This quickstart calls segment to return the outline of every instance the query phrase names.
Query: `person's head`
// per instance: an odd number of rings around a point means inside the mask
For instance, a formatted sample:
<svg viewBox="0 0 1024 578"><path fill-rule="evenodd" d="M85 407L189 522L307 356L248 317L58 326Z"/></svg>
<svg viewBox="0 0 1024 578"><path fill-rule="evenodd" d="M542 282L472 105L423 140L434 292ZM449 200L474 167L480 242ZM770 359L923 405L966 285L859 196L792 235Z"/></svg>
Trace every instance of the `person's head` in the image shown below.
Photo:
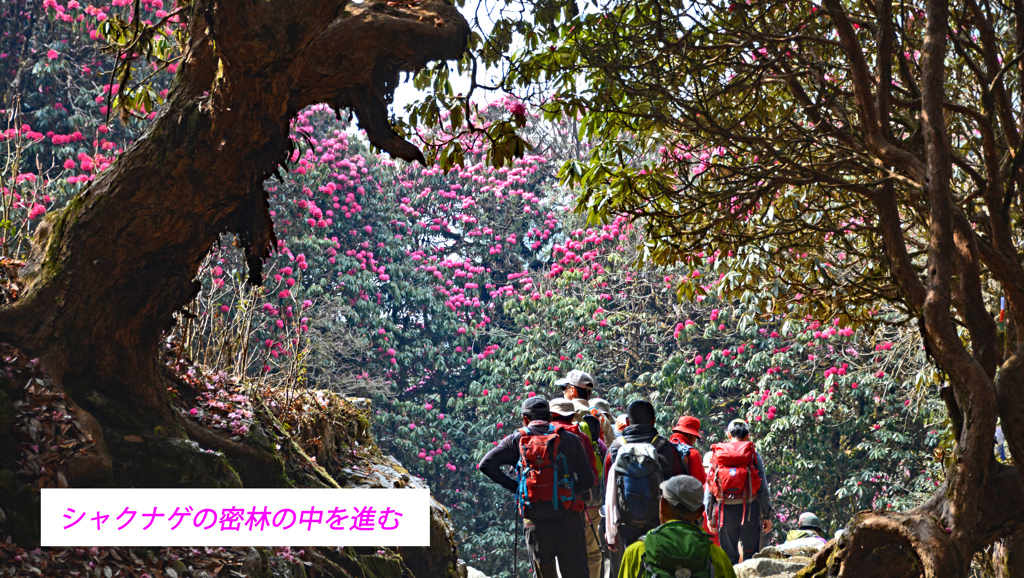
<svg viewBox="0 0 1024 578"><path fill-rule="evenodd" d="M521 406L521 411L524 425L528 424L532 421L550 421L550 408L547 400L540 396L537 396L526 399Z"/></svg>
<svg viewBox="0 0 1024 578"><path fill-rule="evenodd" d="M649 402L645 400L636 400L627 405L627 419L629 425L653 425L655 422L655 413L653 405Z"/></svg>
<svg viewBox="0 0 1024 578"><path fill-rule="evenodd" d="M549 403L551 418L552 422L569 424L572 423L575 412L572 401L565 398L553 398Z"/></svg>
<svg viewBox="0 0 1024 578"><path fill-rule="evenodd" d="M731 442L743 441L747 441L750 433L748 423L739 419L735 419L729 423L726 429L726 433Z"/></svg>
<svg viewBox="0 0 1024 578"><path fill-rule="evenodd" d="M589 400L589 405L592 410L595 410L602 414L611 415L609 402L601 398L594 398Z"/></svg>
<svg viewBox="0 0 1024 578"><path fill-rule="evenodd" d="M565 377L556 381L556 385L562 386L563 396L567 399L571 400L576 399L589 400L593 389L595 386L595 381L591 375L581 370L574 369L568 373Z"/></svg>
<svg viewBox="0 0 1024 578"><path fill-rule="evenodd" d="M680 520L698 523L704 510L703 500L704 496L704 487L696 478L686 475L679 475L662 482L660 486L661 492L659 503L659 512L660 522L664 523L674 520Z"/></svg>
<svg viewBox="0 0 1024 578"><path fill-rule="evenodd" d="M628 416L625 414L621 414L615 418L615 432L616 436L621 435L623 430L628 426Z"/></svg>
<svg viewBox="0 0 1024 578"><path fill-rule="evenodd" d="M701 439L700 430L700 422L697 418L690 416L681 416L676 425L672 428L672 432L679 433L685 438L687 443L691 446L695 445L697 439Z"/></svg>
<svg viewBox="0 0 1024 578"><path fill-rule="evenodd" d="M799 528L802 529L812 530L821 534L823 531L822 525L820 520L816 515L811 512L803 512L798 519Z"/></svg>

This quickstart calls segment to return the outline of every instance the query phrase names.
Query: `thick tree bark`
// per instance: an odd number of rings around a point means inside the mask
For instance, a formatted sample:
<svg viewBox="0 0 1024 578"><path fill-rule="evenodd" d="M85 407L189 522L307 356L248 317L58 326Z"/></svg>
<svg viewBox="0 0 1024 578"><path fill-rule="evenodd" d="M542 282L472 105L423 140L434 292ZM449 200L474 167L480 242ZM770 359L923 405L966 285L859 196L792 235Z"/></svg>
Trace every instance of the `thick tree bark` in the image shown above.
<svg viewBox="0 0 1024 578"><path fill-rule="evenodd" d="M998 162L988 162L986 179L979 185L992 215L984 237L955 202L951 184L954 161L946 128L946 69L950 25L948 0L928 0L920 83L920 125L924 150L912 153L893 146L884 103L889 90L889 59L879 64L876 85L872 84L864 51L840 0L825 0L824 4L834 22L840 41L851 60L851 76L865 148L880 164L921 187L911 198L899 198L890 183L867 195L875 206L893 279L919 317L926 350L949 377L949 387L944 394L957 439L945 484L925 503L908 513L866 513L853 520L844 539L830 544L803 573L807 576L861 576L878 574L937 577L967 575L974 551L1024 531L1024 491L1018 470L995 462L992 445L997 418L1001 422L1012 452L1024 450L1024 351L1006 352L999 346L997 326L987 307L983 290L983 266L1003 287L1015 320L1024 298L1021 263L1014 249L1003 199L1003 182L1019 177L1002 173ZM912 211L927 227L927 267L920 277L907 251L907 241L901 225L901 210ZM1005 90L1000 82L994 83L996 122L1012 126L1013 114L1006 114ZM982 39L987 46L993 42L991 21L972 1L969 6L981 21ZM885 2L878 7L879 37L884 39L892 20L891 8ZM954 320L959 319L967 329L970 344L966 347ZM1016 127L1008 128L1006 140L1019 143ZM994 52L988 48L987 63L995 62ZM997 124L984 118L987 131ZM1013 556L1007 556L1007 564L1015 564Z"/></svg>
<svg viewBox="0 0 1024 578"><path fill-rule="evenodd" d="M274 233L262 184L289 152L289 121L302 107L321 102L354 110L372 143L400 158L423 160L419 150L395 134L386 120L385 99L395 87L400 73L418 70L431 61L459 58L466 45L469 26L454 7L440 0L396 7L374 1L351 6L344 0L273 0L256 3L210 0L198 2L190 27L190 46L164 109L145 134L62 211L47 216L37 235L24 276L27 285L19 301L0 311L0 338L41 359L48 373L103 426L112 453L133 448L118 441L123 432L186 438L180 417L171 410L158 360L160 336L172 325L172 316L193 298L199 287L194 280L202 260L223 232L236 232L246 253L252 282L261 282L261 261L273 247ZM223 439L221 450L234 445Z"/></svg>
<svg viewBox="0 0 1024 578"><path fill-rule="evenodd" d="M979 548L1024 530L1024 494L1017 468L996 464L986 479L987 485L980 490L979 511L971 512L970 520L977 520L976 533L971 542L965 542L956 535L950 521L958 517L948 498L949 488L945 483L927 502L907 513L865 512L853 519L841 539L830 542L799 575L803 578L833 578L877 575L878 568L885 568L884 576L922 576L937 578L966 576L974 553Z"/></svg>

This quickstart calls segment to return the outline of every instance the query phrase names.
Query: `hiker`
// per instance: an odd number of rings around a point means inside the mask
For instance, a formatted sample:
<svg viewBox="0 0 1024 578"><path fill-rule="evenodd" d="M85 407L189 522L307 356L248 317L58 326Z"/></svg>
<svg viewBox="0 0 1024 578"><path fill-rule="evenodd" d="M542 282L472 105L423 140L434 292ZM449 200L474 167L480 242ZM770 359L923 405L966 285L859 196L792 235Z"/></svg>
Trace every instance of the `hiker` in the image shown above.
<svg viewBox="0 0 1024 578"><path fill-rule="evenodd" d="M603 560L602 552L603 546L599 538L601 517L600 510L603 501L602 486L596 483L594 487L580 495L586 506L583 517L589 527L585 529L586 536L587 558L590 578L600 578ZM586 434L574 420L578 418L573 402L564 398L555 398L550 401L551 423L560 425L565 429L577 435L582 442L596 480L600 481L603 477L603 458L595 448L592 437ZM585 418L596 421L594 417L588 413Z"/></svg>
<svg viewBox="0 0 1024 578"><path fill-rule="evenodd" d="M612 577L616 575L622 555L626 548L659 523L657 500L659 484L663 481L685 472L683 463L675 446L666 438L659 435L654 425L655 411L651 403L643 400L631 402L627 408L628 425L623 431L623 435L610 446L606 463L606 493L605 497L606 523L606 541L611 551Z"/></svg>
<svg viewBox="0 0 1024 578"><path fill-rule="evenodd" d="M593 416L591 409L590 398L595 387L595 381L591 375L581 370L573 369L564 377L555 382L556 386L562 386L563 397L571 401L576 413L576 422L581 423L589 416ZM601 432L599 437L603 437L603 427ZM597 421L600 426L600 420Z"/></svg>
<svg viewBox="0 0 1024 578"><path fill-rule="evenodd" d="M526 543L534 573L539 578L565 578L588 578L584 512L585 505L579 494L594 487L595 479L582 443L578 437L557 424L552 424L549 403L539 395L524 401L521 408L523 427L505 438L482 459L478 467L483 474L515 494L518 512L524 518ZM516 465L517 480L510 478L500 467Z"/></svg>
<svg viewBox="0 0 1024 578"><path fill-rule="evenodd" d="M601 438L603 434L600 420L591 413L590 398L596 386L594 378L588 373L578 369L572 369L562 378L555 381L555 386L561 386L564 398L571 402L576 414L575 421L583 432L590 436L592 440ZM588 558L591 578L600 578L602 566L601 553L604 547L599 538L601 526L601 509L604 498L603 492L598 488L586 502L585 519L590 526L587 536ZM603 461L606 453L606 449L598 452L602 462L596 471L600 480L604 475ZM600 448L600 444L594 442L596 447Z"/></svg>
<svg viewBox="0 0 1024 578"><path fill-rule="evenodd" d="M712 543L711 538L698 526L704 512L703 495L703 485L694 476L680 475L660 483L659 512L660 525L649 532L625 551L619 573L619 578L671 578L681 575L697 578L735 578L736 574L731 563L723 550ZM685 568L688 572L678 572Z"/></svg>
<svg viewBox="0 0 1024 578"><path fill-rule="evenodd" d="M696 448L696 441L703 439L700 433L700 420L691 416L681 416L672 430L670 441L674 444L688 467L685 473L696 478L704 485L706 476L703 464L702 456Z"/></svg>
<svg viewBox="0 0 1024 578"><path fill-rule="evenodd" d="M752 557L760 548L761 534L770 532L772 528L768 483L762 461L749 438L749 426L744 420L736 419L727 426L726 433L729 441L712 445L712 459L705 487L705 506L708 512L711 531L719 535L721 546L734 564Z"/></svg>
<svg viewBox="0 0 1024 578"><path fill-rule="evenodd" d="M611 410L609 402L601 398L590 399L590 410L591 414L598 418L601 424L601 438L605 444L610 444L615 438L614 418L611 414Z"/></svg>
<svg viewBox="0 0 1024 578"><path fill-rule="evenodd" d="M811 512L803 512L798 519L798 528L788 532L786 536L786 542L790 542L807 538L815 538L825 543L828 541L819 518Z"/></svg>
<svg viewBox="0 0 1024 578"><path fill-rule="evenodd" d="M562 386L564 398L572 402L575 413L574 422L578 424L583 432L591 437L592 442L598 447L597 440L605 438L604 426L599 418L593 414L589 400L591 394L596 386L593 377L589 374L581 370L573 369L565 377L558 380L554 384ZM609 441L606 441L604 448L599 451L603 460ZM606 407L608 402L604 402Z"/></svg>

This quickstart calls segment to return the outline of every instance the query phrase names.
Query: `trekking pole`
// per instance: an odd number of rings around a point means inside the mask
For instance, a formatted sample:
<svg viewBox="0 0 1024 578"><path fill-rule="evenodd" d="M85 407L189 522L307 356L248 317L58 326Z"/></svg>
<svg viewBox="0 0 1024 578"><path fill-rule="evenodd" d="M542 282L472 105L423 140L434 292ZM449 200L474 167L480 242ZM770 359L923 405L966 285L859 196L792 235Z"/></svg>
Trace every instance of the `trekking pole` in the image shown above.
<svg viewBox="0 0 1024 578"><path fill-rule="evenodd" d="M584 512L587 519L587 524L590 528L599 546L599 549L602 555L602 560L607 557L609 557L608 549L606 545L602 542L598 536L596 531L590 518L589 513L585 507Z"/></svg>
<svg viewBox="0 0 1024 578"><path fill-rule="evenodd" d="M519 535L518 531L519 525L519 502L518 504L519 497L517 492L516 498L513 502L512 514L514 519L514 548L513 571L513 578L518 578L518 543ZM510 420L513 424L515 418L514 413ZM517 483L518 481L518 473L517 475Z"/></svg>
<svg viewBox="0 0 1024 578"><path fill-rule="evenodd" d="M513 573L513 578L518 578L518 542L519 536L518 532L519 522L519 518L516 507L514 506L512 511L514 519L514 550Z"/></svg>

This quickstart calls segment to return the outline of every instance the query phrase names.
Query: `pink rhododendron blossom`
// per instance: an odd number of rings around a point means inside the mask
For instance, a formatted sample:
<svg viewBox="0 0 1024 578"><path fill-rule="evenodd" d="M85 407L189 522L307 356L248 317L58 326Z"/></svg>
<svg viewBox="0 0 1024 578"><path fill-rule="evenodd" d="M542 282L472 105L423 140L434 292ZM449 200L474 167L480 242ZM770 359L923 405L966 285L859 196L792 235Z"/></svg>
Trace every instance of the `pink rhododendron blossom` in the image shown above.
<svg viewBox="0 0 1024 578"><path fill-rule="evenodd" d="M27 217L31 220L33 220L43 216L46 212L45 208L42 204L34 203Z"/></svg>

